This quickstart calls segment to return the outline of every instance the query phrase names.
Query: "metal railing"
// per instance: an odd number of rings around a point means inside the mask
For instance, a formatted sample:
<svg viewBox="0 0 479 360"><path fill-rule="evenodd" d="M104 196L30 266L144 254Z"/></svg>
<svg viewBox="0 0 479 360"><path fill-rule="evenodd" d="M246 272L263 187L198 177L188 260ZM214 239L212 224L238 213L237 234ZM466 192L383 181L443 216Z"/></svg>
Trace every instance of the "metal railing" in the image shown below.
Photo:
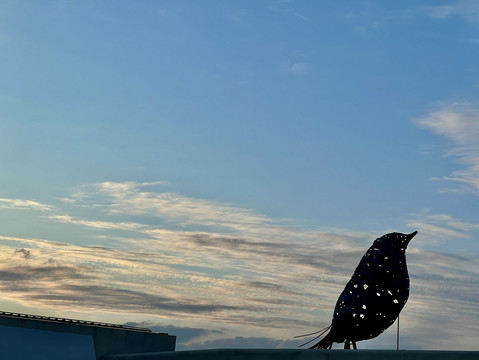
<svg viewBox="0 0 479 360"><path fill-rule="evenodd" d="M143 332L152 332L151 329L139 327L101 322L82 320L63 318L46 316L26 314L21 313L9 312L0 311L0 316L16 318L20 318L52 322L72 324L110 328L127 330Z"/></svg>

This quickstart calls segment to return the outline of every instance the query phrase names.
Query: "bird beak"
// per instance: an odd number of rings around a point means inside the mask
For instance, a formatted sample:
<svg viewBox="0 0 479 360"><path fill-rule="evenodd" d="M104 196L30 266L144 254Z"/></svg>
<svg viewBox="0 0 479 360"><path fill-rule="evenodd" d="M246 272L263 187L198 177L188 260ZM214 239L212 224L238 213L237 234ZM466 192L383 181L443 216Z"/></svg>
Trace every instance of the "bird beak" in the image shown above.
<svg viewBox="0 0 479 360"><path fill-rule="evenodd" d="M405 241L406 245L411 241L418 232L419 231L413 231L415 232L406 235L406 239Z"/></svg>

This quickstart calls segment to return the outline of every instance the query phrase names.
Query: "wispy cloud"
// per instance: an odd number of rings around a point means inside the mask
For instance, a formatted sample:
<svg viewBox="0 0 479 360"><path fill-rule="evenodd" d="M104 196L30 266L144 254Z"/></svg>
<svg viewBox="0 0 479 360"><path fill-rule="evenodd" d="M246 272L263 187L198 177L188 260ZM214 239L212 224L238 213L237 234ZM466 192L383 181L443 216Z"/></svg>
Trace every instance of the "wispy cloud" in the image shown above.
<svg viewBox="0 0 479 360"><path fill-rule="evenodd" d="M130 222L112 222L108 221L92 220L78 219L68 215L51 215L47 218L60 222L78 225L100 229L104 229L106 230L110 229L129 230L140 230L148 228L147 226L142 224Z"/></svg>
<svg viewBox="0 0 479 360"><path fill-rule="evenodd" d="M462 169L455 171L448 175L439 179L455 182L461 186L452 189L455 191L465 191L472 192L479 196L479 107L469 103L453 103L443 106L436 110L417 120L418 124L428 129L434 133L442 136L448 139L451 145L450 149L445 155L455 157L458 164L462 165Z"/></svg>
<svg viewBox="0 0 479 360"><path fill-rule="evenodd" d="M446 19L455 16L463 17L468 21L475 23L479 22L479 3L474 0L460 0L456 1L452 1L448 3L434 6L423 7L427 15L433 18L440 19Z"/></svg>
<svg viewBox="0 0 479 360"><path fill-rule="evenodd" d="M237 336L232 338L219 338L212 340L198 341L189 343L187 348L196 349L213 349L236 348L256 348L260 349L289 348L297 348L301 342L297 340L283 340L265 337L249 337Z"/></svg>
<svg viewBox="0 0 479 360"><path fill-rule="evenodd" d="M281 0L279 1L273 2L268 5L268 9L273 12L287 14L303 22L308 22L312 20L309 17L305 15L303 11L298 8L292 1L286 0Z"/></svg>
<svg viewBox="0 0 479 360"><path fill-rule="evenodd" d="M428 16L433 18L440 19L444 19L449 17L458 13L458 7L457 3L452 3L449 5L444 5L432 6L424 8L425 9Z"/></svg>
<svg viewBox="0 0 479 360"><path fill-rule="evenodd" d="M280 70L285 73L296 76L296 77L300 78L305 77L311 73L311 68L312 70L311 64L308 63L303 61L282 61L280 64Z"/></svg>
<svg viewBox="0 0 479 360"><path fill-rule="evenodd" d="M454 241L461 238L472 238L472 233L479 230L479 223L476 224L463 221L447 214L433 214L428 209L415 215L407 224L409 227L414 228L421 229L421 234L426 236L434 242L428 242L428 245L436 245L447 240L452 240Z"/></svg>
<svg viewBox="0 0 479 360"><path fill-rule="evenodd" d="M52 207L33 200L20 199L16 199L0 198L0 207L6 208L5 207L16 209L29 210L35 210L46 211L51 210Z"/></svg>
<svg viewBox="0 0 479 360"><path fill-rule="evenodd" d="M293 63L290 68L292 73L298 76L304 76L308 74L310 66L306 63L302 62L297 62L299 63Z"/></svg>
<svg viewBox="0 0 479 360"><path fill-rule="evenodd" d="M76 204L92 206L103 208L108 214L117 215L152 216L174 221L178 224L185 225L220 226L228 229L240 230L256 224L264 224L272 220L257 214L250 210L235 206L206 200L187 197L173 192L151 192L144 189L154 183L146 183L125 182L121 183L105 182L86 186L71 197Z"/></svg>

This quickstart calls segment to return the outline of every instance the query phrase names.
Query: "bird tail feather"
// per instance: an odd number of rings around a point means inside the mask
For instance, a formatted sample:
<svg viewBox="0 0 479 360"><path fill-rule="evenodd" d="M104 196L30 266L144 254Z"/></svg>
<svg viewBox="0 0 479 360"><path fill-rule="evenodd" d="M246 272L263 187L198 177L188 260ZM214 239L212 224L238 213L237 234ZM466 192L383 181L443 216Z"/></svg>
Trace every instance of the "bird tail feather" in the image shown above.
<svg viewBox="0 0 479 360"><path fill-rule="evenodd" d="M310 349L331 349L333 341L332 341L330 332L326 336L314 345L309 348Z"/></svg>
<svg viewBox="0 0 479 360"><path fill-rule="evenodd" d="M329 332L326 336L317 343L308 349L330 349L332 345L332 342L331 337ZM296 338L314 335L319 334L310 340L305 343L302 344L298 347L301 347L310 343L319 338L323 335L330 330L332 325L329 326L316 332L297 336L294 337Z"/></svg>

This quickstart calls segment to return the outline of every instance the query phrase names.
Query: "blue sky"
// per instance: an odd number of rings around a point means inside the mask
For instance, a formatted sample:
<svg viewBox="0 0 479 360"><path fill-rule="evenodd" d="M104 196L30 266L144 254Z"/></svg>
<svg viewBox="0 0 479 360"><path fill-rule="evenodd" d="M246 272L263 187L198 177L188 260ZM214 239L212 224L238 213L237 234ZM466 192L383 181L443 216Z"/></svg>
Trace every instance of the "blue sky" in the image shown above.
<svg viewBox="0 0 479 360"><path fill-rule="evenodd" d="M476 349L478 333L479 211L479 4L475 1L412 1L388 2L380 1L102 1L0 1L0 289L2 310L146 325L178 335L179 348L234 347L292 347L298 344L292 337L328 325L336 299L372 240L390 231L419 232L408 251L412 295L402 314L402 347L414 349ZM361 343L362 348L396 348L393 328L375 340Z"/></svg>

